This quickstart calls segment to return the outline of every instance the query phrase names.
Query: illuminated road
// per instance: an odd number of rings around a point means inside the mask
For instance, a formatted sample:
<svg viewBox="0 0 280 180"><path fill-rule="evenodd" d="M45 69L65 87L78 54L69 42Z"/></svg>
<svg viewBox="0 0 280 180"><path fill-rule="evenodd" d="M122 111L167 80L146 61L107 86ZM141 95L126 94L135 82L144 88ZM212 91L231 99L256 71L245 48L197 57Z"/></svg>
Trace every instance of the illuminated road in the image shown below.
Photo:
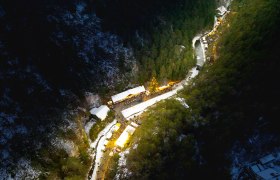
<svg viewBox="0 0 280 180"><path fill-rule="evenodd" d="M103 145L104 147L104 143L106 139L107 134L110 133L112 128L117 122L115 119L113 122L112 122L103 129L104 130L99 133L97 140L90 144L92 145L89 145L93 148L96 148L95 159L94 168L93 172L91 176L91 180L95 180L96 178L99 167L100 164L103 157L104 152L102 150Z"/></svg>
<svg viewBox="0 0 280 180"><path fill-rule="evenodd" d="M189 72L185 79L183 80L175 86L174 86L173 90L170 91L153 98L141 103L137 104L136 105L123 110L122 113L123 114L125 118L130 119L141 114L142 113L149 107L153 105L162 100L167 99L177 94L178 91L183 89L184 87L185 86L189 84L190 80L191 80L199 74L199 71L195 68L197 67L193 67ZM103 145L104 147L104 142L106 139L106 134L110 132L114 124L116 124L116 120L115 120L107 126L101 133L99 133L97 140L94 141L91 145L92 148L96 148L96 153L94 169L91 178L91 180L96 180L97 178L97 174L99 171L99 167L101 164L102 159L105 164L105 170L101 172L100 173L101 179L104 179L106 171L107 171L108 163L110 159L109 156L106 160L102 158L104 153L102 150ZM205 51L203 43L200 41L201 35L197 35L193 40L193 47L195 50L196 56L198 56L201 58L197 58L197 64L203 65L205 61Z"/></svg>
<svg viewBox="0 0 280 180"><path fill-rule="evenodd" d="M143 113L147 108L153 105L162 100L167 99L175 95L176 95L179 90L183 89L184 85L188 85L188 82L196 76L197 76L199 72L195 67L191 69L189 74L184 80L177 84L173 90L166 93L162 94L158 96L143 102L136 105L123 110L122 113L124 117L128 120L136 117Z"/></svg>
<svg viewBox="0 0 280 180"><path fill-rule="evenodd" d="M198 71L196 67L193 67L189 72L185 79L180 82L173 87L173 90L170 91L153 98L141 103L135 105L126 109L122 110L122 113L127 120L134 118L134 117L139 115L145 111L146 109L160 101L166 99L170 98L175 95L176 95L178 91L182 90L185 86L189 85L189 82L195 77L199 74L199 69ZM198 65L203 66L206 61L205 46L205 45L202 41L202 36L206 36L206 32L204 35L201 34L194 37L192 41L193 48L195 51L195 55L197 62ZM105 176L109 166L111 157L109 155L106 159L102 159L104 164L102 164L103 168L102 172L100 172L99 176L102 180L105 179Z"/></svg>
<svg viewBox="0 0 280 180"><path fill-rule="evenodd" d="M196 57L197 63L198 65L203 66L203 65L205 61L204 47L202 47L203 45L199 39L197 42L196 40L195 47Z"/></svg>

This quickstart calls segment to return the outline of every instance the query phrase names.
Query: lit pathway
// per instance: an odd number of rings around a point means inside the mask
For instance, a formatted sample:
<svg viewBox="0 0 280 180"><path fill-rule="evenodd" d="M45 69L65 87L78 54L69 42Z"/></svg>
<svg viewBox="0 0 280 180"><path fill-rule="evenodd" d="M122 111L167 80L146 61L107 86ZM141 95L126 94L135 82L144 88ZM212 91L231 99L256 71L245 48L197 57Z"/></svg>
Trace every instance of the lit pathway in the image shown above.
<svg viewBox="0 0 280 180"><path fill-rule="evenodd" d="M142 113L149 107L162 100L167 99L177 94L178 91L183 89L185 87L184 86L188 85L189 81L198 75L199 71L195 67L191 69L189 73L184 80L177 84L173 90L141 103L134 106L126 109L122 111L122 113L126 119L129 119L141 114ZM117 120L114 120L114 121L105 127L98 135L97 139L92 143L90 145L91 148L96 148L94 169L91 178L91 180L96 180L97 173L101 162L103 157L102 147L104 146L104 142L106 139L106 134L110 132L112 127L116 124ZM197 37L193 38L197 40L193 41L194 43L202 37L200 36L195 36ZM203 53L205 52L202 49ZM204 56L205 58L205 53Z"/></svg>
<svg viewBox="0 0 280 180"><path fill-rule="evenodd" d="M193 67L190 71L190 72L186 77L186 78L176 85L174 89L171 91L146 101L129 108L126 109L122 111L122 113L126 119L135 118L133 117L139 115L142 113L149 107L162 100L167 99L177 94L178 91L183 89L185 87L184 86L188 85L190 80L197 76L199 72L196 68L197 67ZM95 164L92 176L91 175L91 180L96 180L96 176L98 171L98 165L100 165L102 159L103 153L101 148L104 146L104 142L106 138L107 133L110 132L112 127L116 124L116 120L115 120L111 123L100 132L97 139L89 146L94 149L97 145L96 151L95 158ZM192 43L193 49L195 50L195 54L198 56L202 56L200 60L196 58L198 64L202 65L206 62L205 47L205 46L202 41L201 38L207 34L203 34L205 35L199 34L193 38ZM200 43L198 46L194 46L199 39ZM228 0L229 4L233 0ZM223 18L224 18L226 14L222 17Z"/></svg>
<svg viewBox="0 0 280 180"><path fill-rule="evenodd" d="M128 120L143 113L147 108L162 100L167 99L175 95L178 91L183 89L185 85L188 85L189 81L198 75L199 71L195 69L197 68L195 67L193 67L190 71L190 72L186 77L186 78L176 85L174 89L171 91L153 98L141 103L131 107L123 110L122 113L124 117ZM202 55L202 60L201 65L203 65L206 59L205 56L205 52L203 43L200 40L200 44L197 46L195 46L196 42L197 41L201 39L202 35L198 35L194 37L192 42L193 48L197 51L195 52L200 52L201 57Z"/></svg>
<svg viewBox="0 0 280 180"><path fill-rule="evenodd" d="M195 69L197 68L195 67L191 69L189 75L182 81L178 84L176 86L173 90L146 101L131 107L126 109L122 111L123 116L128 120L137 116L144 112L147 108L162 100L167 99L173 96L186 85L188 85L188 82L193 78L198 75L199 71Z"/></svg>
<svg viewBox="0 0 280 180"><path fill-rule="evenodd" d="M106 139L106 135L110 132L111 132L112 127L118 122L115 120L108 125L98 134L98 138L92 143L90 145L91 148L96 148L95 159L94 169L91 178L91 180L95 180L98 170L99 167L98 166L100 165L103 155L102 147L104 146L104 142Z"/></svg>

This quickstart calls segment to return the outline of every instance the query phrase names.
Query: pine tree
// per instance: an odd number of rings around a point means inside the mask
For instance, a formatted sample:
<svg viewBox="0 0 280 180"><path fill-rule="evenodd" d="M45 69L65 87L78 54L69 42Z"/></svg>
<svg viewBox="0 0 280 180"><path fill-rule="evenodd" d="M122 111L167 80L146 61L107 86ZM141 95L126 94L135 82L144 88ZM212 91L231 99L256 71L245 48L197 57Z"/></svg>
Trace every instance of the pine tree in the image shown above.
<svg viewBox="0 0 280 180"><path fill-rule="evenodd" d="M158 83L155 77L153 76L149 83L149 87L148 88L150 92L151 93L152 93L156 92L157 86L158 88Z"/></svg>

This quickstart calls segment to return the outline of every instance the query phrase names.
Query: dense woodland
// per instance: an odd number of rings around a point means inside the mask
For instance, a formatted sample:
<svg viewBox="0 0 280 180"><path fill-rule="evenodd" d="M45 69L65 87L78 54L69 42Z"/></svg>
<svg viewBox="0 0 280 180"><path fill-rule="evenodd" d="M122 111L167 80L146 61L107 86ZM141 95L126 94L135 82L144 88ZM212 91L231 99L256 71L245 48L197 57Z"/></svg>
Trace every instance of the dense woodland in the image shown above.
<svg viewBox="0 0 280 180"><path fill-rule="evenodd" d="M88 141L83 129L85 121L82 114L79 114L76 110L78 106L87 107L84 101L84 93L88 91L97 93L103 96L108 95L108 90L123 91L129 81L134 84L146 83L154 76L161 83L168 79L177 80L182 78L195 63L191 46L191 38L202 29L213 23L213 16L215 8L214 0L180 0L148 1L138 0L134 1L120 0L107 1L92 0L70 1L66 3L61 1L40 1L32 0L28 3L17 0L13 0L0 3L0 91L1 101L0 126L6 129L5 134L15 131L15 125L23 125L26 129L25 135L15 132L15 136L0 135L7 140L1 140L0 148L6 152L10 152L10 159L0 159L8 167L13 177L16 173L11 166L17 163L18 159L24 157L31 160L32 166L42 171L41 178L65 178L70 177L83 178L89 166ZM75 157L71 157L62 149L50 145L50 141L55 141L55 137L74 142L77 149ZM116 77L106 77L106 62L114 69L120 68L118 82ZM138 70L136 76L129 76L132 67L126 65L124 61L128 59L136 60ZM134 53L130 56L124 57L127 50ZM95 136L97 132L92 132L91 136ZM68 127L74 127L74 129L64 129Z"/></svg>
<svg viewBox="0 0 280 180"><path fill-rule="evenodd" d="M109 33L117 34L120 39L113 41L122 48L127 47L132 49L138 66L137 76L133 79L125 79L123 84L129 81L133 83L145 83L154 77L161 83L167 80L179 80L185 76L189 68L195 65L191 41L195 34L212 27L216 4L215 0L134 0L92 0L64 2L60 1L34 1L29 4L16 0L0 3L0 10L4 9L4 14L0 12L0 71L1 118L9 123L4 115L15 114L15 123L26 125L31 133L23 135L19 134L9 139L11 146L0 144L0 148L11 150L15 155L9 163L15 162L22 157L30 158L33 166L43 172L39 178L46 179L84 179L91 162L88 152L88 140L83 129L84 123L80 115L64 112L83 105L84 91L94 91L103 95L109 91L102 84L104 73L99 65L103 62L116 63L122 73L132 70L124 64L124 49L110 54L99 46L111 37ZM278 135L277 120L276 116L279 111L279 85L278 72L279 64L278 43L280 39L277 28L279 23L279 0L235 0L228 21L219 31L221 36L217 46L218 59L212 64L207 64L192 85L184 89L180 94L191 107L184 109L178 101L170 100L161 103L143 115L141 127L137 129L131 145L138 143L138 148L131 151L128 157L128 169L134 173L132 179L183 179L192 177L196 179L212 178L217 179L229 179L230 159L227 154L235 141L243 141L252 133L253 129ZM77 155L72 157L64 151L48 145L54 136L73 141L77 147ZM54 128L68 126L64 119L70 120L75 123L75 130L59 130L52 134ZM87 4L82 14L77 13L76 3ZM102 39L93 43L87 41L91 38L97 38L104 32ZM2 127L14 129L11 124L4 124ZM119 91L124 87L121 83L117 83ZM93 138L97 136L93 129L90 134ZM81 48L86 55L80 53ZM262 122L257 121L261 116ZM95 128L100 129L103 124ZM8 170L12 172L13 166Z"/></svg>
<svg viewBox="0 0 280 180"><path fill-rule="evenodd" d="M188 70L195 65L191 43L192 38L198 33L204 29L210 27L213 23L216 5L214 0L175 0L177 1L163 0L147 1L139 0L133 1L125 0L119 1L112 1L108 4L104 1L97 1L96 8L97 15L100 15L105 21L103 24L105 28L112 29L126 40L127 44L133 47L140 69L137 77L136 82L145 83L153 77L156 77L162 83L168 80L178 80L184 78Z"/></svg>
<svg viewBox="0 0 280 180"><path fill-rule="evenodd" d="M133 175L128 178L139 179L231 179L230 170L231 162L230 151L236 142L240 142L240 148L244 147L251 154L258 150L247 145L247 140L255 131L261 136L265 134L272 134L274 139L261 145L261 152L266 153L279 145L279 129L277 125L279 120L279 83L279 43L280 37L277 29L280 22L279 13L279 0L239 0L233 2L231 13L218 31L221 35L218 42L217 49L218 59L213 64L207 64L190 86L186 87L179 96L184 97L190 108L186 109L175 100L169 100L161 103L146 113L141 117L143 124L137 129L130 147L138 144L137 148L131 148L128 157L127 166Z"/></svg>

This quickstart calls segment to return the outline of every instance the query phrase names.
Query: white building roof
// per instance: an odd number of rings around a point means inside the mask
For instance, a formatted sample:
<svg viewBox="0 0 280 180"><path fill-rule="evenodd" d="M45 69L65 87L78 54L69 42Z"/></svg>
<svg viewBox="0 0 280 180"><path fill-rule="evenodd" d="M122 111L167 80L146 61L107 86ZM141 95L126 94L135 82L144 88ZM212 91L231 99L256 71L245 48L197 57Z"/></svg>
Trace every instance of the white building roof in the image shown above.
<svg viewBox="0 0 280 180"><path fill-rule="evenodd" d="M128 125L117 140L116 143L117 146L124 147L130 136L132 136L135 131L135 128L129 125Z"/></svg>
<svg viewBox="0 0 280 180"><path fill-rule="evenodd" d="M146 109L156 103L162 100L167 99L171 97L177 93L177 91L182 90L184 86L184 85L188 85L189 81L193 78L197 76L199 73L199 71L195 67L190 70L188 75L185 80L181 81L176 87L175 89L166 93L153 98L136 105L129 108L125 109L121 111L122 115L128 120L134 117L135 116L137 116L144 112L145 110Z"/></svg>
<svg viewBox="0 0 280 180"><path fill-rule="evenodd" d="M118 139L117 138L116 145L122 148L124 147L126 143L129 138L129 134L125 131L124 130Z"/></svg>
<svg viewBox="0 0 280 180"><path fill-rule="evenodd" d="M112 132L108 132L106 136L106 139L110 139L112 136L113 135Z"/></svg>
<svg viewBox="0 0 280 180"><path fill-rule="evenodd" d="M126 109L121 112L123 116L127 119L129 119L131 115L132 116L144 111L147 108L164 99L166 99L174 95L178 91L172 90L174 91L171 91L153 98L141 103Z"/></svg>
<svg viewBox="0 0 280 180"><path fill-rule="evenodd" d="M108 107L109 106L103 105L98 108L94 108L90 110L90 112L92 115L96 115L99 119L104 120L107 116L107 115L110 110Z"/></svg>
<svg viewBox="0 0 280 180"><path fill-rule="evenodd" d="M265 164L275 159L275 157L271 154L268 155L264 157L259 160L262 164Z"/></svg>
<svg viewBox="0 0 280 180"><path fill-rule="evenodd" d="M256 173L260 172L260 170L258 166L256 165L254 165L250 167L253 172Z"/></svg>
<svg viewBox="0 0 280 180"><path fill-rule="evenodd" d="M222 16L227 12L227 10L224 6L220 6L220 7L216 9L220 12L217 13Z"/></svg>
<svg viewBox="0 0 280 180"><path fill-rule="evenodd" d="M111 97L113 102L115 103L124 99L128 96L131 95L135 95L140 93L145 92L145 90L144 86L141 86L134 88L115 95Z"/></svg>
<svg viewBox="0 0 280 180"><path fill-rule="evenodd" d="M130 125L129 125L125 128L124 132L125 131L131 135L133 135L136 129Z"/></svg>
<svg viewBox="0 0 280 180"><path fill-rule="evenodd" d="M257 172L256 174L260 177L266 180L277 179L279 179L276 177L279 177L279 173L273 169L269 168L263 171Z"/></svg>
<svg viewBox="0 0 280 180"><path fill-rule="evenodd" d="M135 127L136 129L139 125L133 122L131 122L131 126Z"/></svg>

